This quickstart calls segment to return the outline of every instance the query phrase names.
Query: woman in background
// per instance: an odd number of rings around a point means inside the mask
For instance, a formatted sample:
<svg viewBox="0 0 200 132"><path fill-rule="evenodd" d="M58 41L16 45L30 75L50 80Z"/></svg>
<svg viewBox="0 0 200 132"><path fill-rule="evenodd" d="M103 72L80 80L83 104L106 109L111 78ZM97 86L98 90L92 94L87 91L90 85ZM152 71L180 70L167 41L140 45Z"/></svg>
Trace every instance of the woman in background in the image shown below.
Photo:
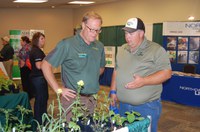
<svg viewBox="0 0 200 132"><path fill-rule="evenodd" d="M20 68L20 72L22 85L23 91L27 92L30 100L31 99L34 97L33 91L31 87L30 80L29 75L30 77L31 69L28 67L27 60L29 60L29 56L31 49L30 41L28 37L26 36L22 36L21 39L21 47L22 47L19 51L18 58L19 56L19 63L18 63Z"/></svg>
<svg viewBox="0 0 200 132"><path fill-rule="evenodd" d="M48 93L48 87L47 82L44 77L41 68L41 63L45 56L45 55L41 48L43 48L45 44L45 35L39 32L38 32L34 34L32 40L32 48L30 54L30 60L32 68L30 77L33 88L35 92L35 96L34 111L34 117L41 125L42 123L42 115L45 113L47 113L47 109Z"/></svg>

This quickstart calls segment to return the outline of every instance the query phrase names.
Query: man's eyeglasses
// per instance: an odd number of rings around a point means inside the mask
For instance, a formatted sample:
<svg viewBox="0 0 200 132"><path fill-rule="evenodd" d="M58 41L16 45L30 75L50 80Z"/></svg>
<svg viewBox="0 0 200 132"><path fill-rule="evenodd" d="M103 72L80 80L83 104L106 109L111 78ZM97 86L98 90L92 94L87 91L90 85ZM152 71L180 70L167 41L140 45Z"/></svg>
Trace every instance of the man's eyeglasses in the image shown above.
<svg viewBox="0 0 200 132"><path fill-rule="evenodd" d="M97 34L101 33L101 31L103 30L99 29L98 30L92 29L86 25L86 27L91 31L89 32L95 33L99 33Z"/></svg>

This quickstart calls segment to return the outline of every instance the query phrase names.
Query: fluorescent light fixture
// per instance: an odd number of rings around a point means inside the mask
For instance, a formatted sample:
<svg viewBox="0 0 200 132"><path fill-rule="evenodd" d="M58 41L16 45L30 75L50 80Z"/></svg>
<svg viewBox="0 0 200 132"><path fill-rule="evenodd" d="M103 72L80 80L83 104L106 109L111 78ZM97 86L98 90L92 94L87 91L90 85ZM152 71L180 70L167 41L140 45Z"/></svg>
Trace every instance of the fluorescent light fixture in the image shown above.
<svg viewBox="0 0 200 132"><path fill-rule="evenodd" d="M47 0L16 0L12 2L16 3L43 3L49 1Z"/></svg>
<svg viewBox="0 0 200 132"><path fill-rule="evenodd" d="M188 20L194 20L196 18L194 16L190 16L189 15Z"/></svg>
<svg viewBox="0 0 200 132"><path fill-rule="evenodd" d="M91 1L72 1L68 3L71 4L92 4L96 2Z"/></svg>

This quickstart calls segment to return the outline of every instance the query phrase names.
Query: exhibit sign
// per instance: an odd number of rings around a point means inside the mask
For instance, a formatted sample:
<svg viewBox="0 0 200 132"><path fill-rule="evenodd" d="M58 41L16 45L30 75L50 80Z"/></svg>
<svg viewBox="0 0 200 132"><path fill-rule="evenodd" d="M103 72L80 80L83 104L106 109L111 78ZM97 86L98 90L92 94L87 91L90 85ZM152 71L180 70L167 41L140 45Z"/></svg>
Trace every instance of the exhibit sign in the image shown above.
<svg viewBox="0 0 200 132"><path fill-rule="evenodd" d="M20 38L21 40L21 30L11 30L9 31L10 37L10 45L13 47L14 51L13 63L12 74L13 79L20 79L20 70L18 64L18 56L17 58L18 54L20 48L21 50Z"/></svg>
<svg viewBox="0 0 200 132"><path fill-rule="evenodd" d="M200 36L200 22L163 22L163 36Z"/></svg>
<svg viewBox="0 0 200 132"><path fill-rule="evenodd" d="M30 34L29 38L32 39L33 35L37 32L40 32L44 34L44 30L31 29L29 32L29 36Z"/></svg>
<svg viewBox="0 0 200 132"><path fill-rule="evenodd" d="M8 75L3 64L3 62L0 62L0 76L3 77L8 77Z"/></svg>
<svg viewBox="0 0 200 132"><path fill-rule="evenodd" d="M14 53L13 66L13 75L12 73L13 79L20 79L20 69L18 65L18 55L19 51L21 48L20 39L21 41L21 36L26 36L30 38L31 40L33 35L33 34L37 32L40 32L44 34L44 30L31 29L29 30L11 30L9 31L10 37L10 45L13 47L14 51L15 55Z"/></svg>
<svg viewBox="0 0 200 132"><path fill-rule="evenodd" d="M115 66L115 47L113 46L104 46L105 54L106 64L105 68L106 67L114 68Z"/></svg>
<svg viewBox="0 0 200 132"><path fill-rule="evenodd" d="M193 65L197 68L196 69L196 73L200 73L199 69L197 67L199 67L200 65L200 22L164 22L163 25L163 45L167 51L171 63L172 69L172 70L177 71L183 71L183 68L186 64Z"/></svg>

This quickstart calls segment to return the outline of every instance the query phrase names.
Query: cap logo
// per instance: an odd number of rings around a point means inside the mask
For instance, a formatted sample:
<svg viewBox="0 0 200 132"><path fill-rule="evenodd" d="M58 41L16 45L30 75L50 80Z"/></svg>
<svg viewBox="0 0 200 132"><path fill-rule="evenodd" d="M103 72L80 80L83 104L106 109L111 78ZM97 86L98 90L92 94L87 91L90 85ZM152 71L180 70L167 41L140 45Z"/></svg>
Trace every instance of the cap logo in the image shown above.
<svg viewBox="0 0 200 132"><path fill-rule="evenodd" d="M137 21L134 19L129 19L126 24L126 27L133 28L133 29L137 29Z"/></svg>
<svg viewBox="0 0 200 132"><path fill-rule="evenodd" d="M146 31L145 30L145 27L143 21L141 19L137 18L132 18L128 19L128 21L126 23L125 27L121 29L123 29L125 31L130 32L134 32L139 29L142 30Z"/></svg>
<svg viewBox="0 0 200 132"><path fill-rule="evenodd" d="M134 24L132 22L128 22L127 25L130 26Z"/></svg>

